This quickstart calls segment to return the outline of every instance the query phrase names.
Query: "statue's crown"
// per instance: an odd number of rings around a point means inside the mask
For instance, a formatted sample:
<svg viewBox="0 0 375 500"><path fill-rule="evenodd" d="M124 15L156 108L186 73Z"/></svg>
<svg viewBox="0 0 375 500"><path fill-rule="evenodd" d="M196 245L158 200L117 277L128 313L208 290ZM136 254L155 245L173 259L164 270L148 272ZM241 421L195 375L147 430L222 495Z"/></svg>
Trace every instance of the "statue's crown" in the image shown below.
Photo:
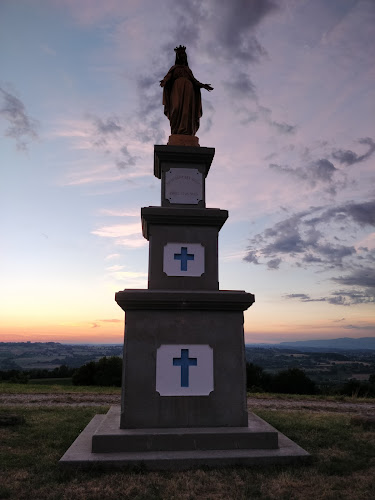
<svg viewBox="0 0 375 500"><path fill-rule="evenodd" d="M184 52L186 51L186 47L181 45L180 46L175 48L174 51L177 52Z"/></svg>

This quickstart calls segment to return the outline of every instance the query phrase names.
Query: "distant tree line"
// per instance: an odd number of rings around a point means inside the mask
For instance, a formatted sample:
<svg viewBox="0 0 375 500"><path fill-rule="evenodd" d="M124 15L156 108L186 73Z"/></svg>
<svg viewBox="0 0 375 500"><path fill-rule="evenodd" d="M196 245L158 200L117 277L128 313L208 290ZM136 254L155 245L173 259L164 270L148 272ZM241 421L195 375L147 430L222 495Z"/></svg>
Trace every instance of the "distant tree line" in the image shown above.
<svg viewBox="0 0 375 500"><path fill-rule="evenodd" d="M308 395L315 394L325 394L328 392L320 387L306 375L304 371L298 368L291 368L279 372L275 374L268 373L261 367L252 363L246 363L247 385L248 392L265 392ZM334 389L334 393L344 395L362 397L375 397L375 374L372 374L367 382L352 379L346 382L342 385Z"/></svg>
<svg viewBox="0 0 375 500"><path fill-rule="evenodd" d="M8 381L18 383L27 383L31 379L72 378L73 385L121 386L122 372L122 360L119 356L102 357L97 361L91 361L78 368L73 368L63 365L52 370L42 369L37 369L25 371L19 370L0 370L0 381ZM267 372L261 367L252 363L246 363L247 390L251 392L265 392L308 395L313 394L323 394L332 393L332 389L327 389L320 387L306 375L304 371L298 368L290 368L274 374ZM375 374L372 374L367 382L352 379L334 389L334 394L363 397L375 397Z"/></svg>
<svg viewBox="0 0 375 500"><path fill-rule="evenodd" d="M4 370L0 370L0 381L7 381L17 383L27 383L31 379L40 379L63 378L68 378L72 377L75 370L74 368L70 368L66 365L62 365L51 370L45 369L33 369L24 371L19 369Z"/></svg>

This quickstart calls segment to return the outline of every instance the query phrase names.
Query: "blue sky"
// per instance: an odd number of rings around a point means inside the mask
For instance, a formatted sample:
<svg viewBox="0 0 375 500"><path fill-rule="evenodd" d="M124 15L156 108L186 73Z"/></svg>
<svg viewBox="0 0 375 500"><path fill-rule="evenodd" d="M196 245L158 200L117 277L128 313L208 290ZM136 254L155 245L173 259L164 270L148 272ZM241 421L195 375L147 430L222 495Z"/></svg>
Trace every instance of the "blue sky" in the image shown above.
<svg viewBox="0 0 375 500"><path fill-rule="evenodd" d="M1 339L76 342L122 342L123 314L114 301L114 293L124 288L147 288L148 244L141 234L140 207L160 204L160 181L153 176L153 145L167 143L170 125L163 114L161 80L174 61L173 47L186 44L190 66L196 78L215 87L212 93L202 90L203 114L198 135L201 146L217 148L215 158L206 182L207 206L229 210L229 218L220 233L220 289L244 289L255 294L256 302L244 316L247 341L274 342L293 339L374 336L375 262L375 71L372 49L375 39L375 5L373 1L327 0L140 1L3 0L0 5L0 51L2 67L0 79L1 242Z"/></svg>

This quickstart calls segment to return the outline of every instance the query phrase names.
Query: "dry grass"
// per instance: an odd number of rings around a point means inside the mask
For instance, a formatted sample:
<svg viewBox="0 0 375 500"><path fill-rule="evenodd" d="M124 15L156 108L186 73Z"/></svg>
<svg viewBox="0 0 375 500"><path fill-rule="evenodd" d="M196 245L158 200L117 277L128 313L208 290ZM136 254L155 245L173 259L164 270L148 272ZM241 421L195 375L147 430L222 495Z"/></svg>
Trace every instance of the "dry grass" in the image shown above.
<svg viewBox="0 0 375 500"><path fill-rule="evenodd" d="M304 466L243 467L218 470L194 470L182 472L144 472L140 471L102 472L63 471L58 468L57 461L96 412L105 412L107 408L8 408L9 413L23 413L26 424L0 429L0 497L18 500L30 499L47 500L93 500L114 499L149 500L202 500L289 499L323 499L372 500L375 496L375 429L365 429L360 425L352 425L349 416L342 414L328 414L293 411L285 412L263 411L256 412L313 454L312 462Z"/></svg>

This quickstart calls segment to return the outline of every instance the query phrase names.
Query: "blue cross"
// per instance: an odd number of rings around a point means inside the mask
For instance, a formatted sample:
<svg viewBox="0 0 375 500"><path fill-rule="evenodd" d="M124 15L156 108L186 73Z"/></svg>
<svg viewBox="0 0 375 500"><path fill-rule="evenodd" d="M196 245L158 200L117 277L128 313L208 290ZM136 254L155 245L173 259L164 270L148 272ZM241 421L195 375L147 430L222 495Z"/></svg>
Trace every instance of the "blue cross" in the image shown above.
<svg viewBox="0 0 375 500"><path fill-rule="evenodd" d="M189 366L197 366L197 358L189 358L189 349L181 349L181 358L173 358L173 366L181 366L181 387L189 387Z"/></svg>
<svg viewBox="0 0 375 500"><path fill-rule="evenodd" d="M176 260L180 260L181 262L181 271L187 271L187 264L188 260L194 260L194 254L188 254L187 251L187 247L181 247L181 254L174 254L174 259Z"/></svg>

